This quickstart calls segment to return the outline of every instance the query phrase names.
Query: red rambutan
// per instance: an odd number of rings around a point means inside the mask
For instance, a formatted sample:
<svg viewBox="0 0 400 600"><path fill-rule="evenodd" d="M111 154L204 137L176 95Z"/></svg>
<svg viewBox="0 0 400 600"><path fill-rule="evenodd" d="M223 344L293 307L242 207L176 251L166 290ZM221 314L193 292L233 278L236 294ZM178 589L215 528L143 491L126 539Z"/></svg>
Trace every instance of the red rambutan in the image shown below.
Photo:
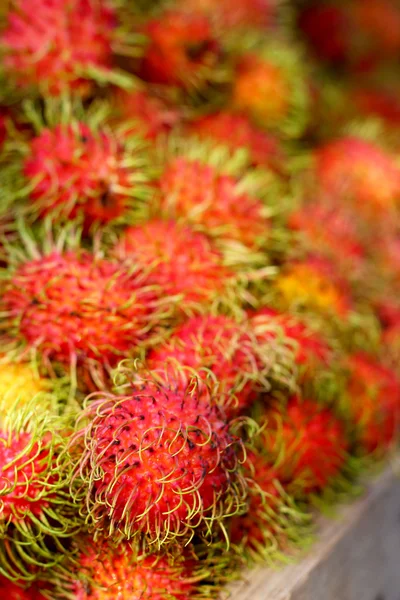
<svg viewBox="0 0 400 600"><path fill-rule="evenodd" d="M124 120L132 121L132 130L138 133L148 140L154 140L161 135L168 134L175 125L179 122L180 116L177 108L170 107L159 98L151 95L148 91L143 90L139 91L128 91L120 89L115 91L115 102L121 116Z"/></svg>
<svg viewBox="0 0 400 600"><path fill-rule="evenodd" d="M0 40L4 56L4 67L8 76L21 88L34 87L45 94L58 95L68 90L85 95L92 89L92 79L96 79L96 72L100 73L103 80L112 67L112 44L117 23L115 13L108 1L98 2L94 0L13 0L13 7L7 15L7 23Z"/></svg>
<svg viewBox="0 0 400 600"><path fill-rule="evenodd" d="M277 10L277 2L268 0L181 0L182 4L187 10L192 8L207 15L219 27L223 28L224 33L234 28L242 27L263 28L269 27L275 23Z"/></svg>
<svg viewBox="0 0 400 600"><path fill-rule="evenodd" d="M165 294L170 296L181 295L183 310L189 311L191 307L211 301L215 295L222 292L233 273L223 266L223 257L206 236L199 232L195 232L190 226L177 223L173 221L164 221L157 218L140 226L128 228L118 242L115 251L117 257L125 261L127 265L134 264L150 270L149 280L162 288Z"/></svg>
<svg viewBox="0 0 400 600"><path fill-rule="evenodd" d="M231 434L222 414L205 386L194 379L185 382L172 380L161 385L151 381L128 385L124 396L104 394L97 398L90 397L86 409L78 418L78 425L84 424L72 439L71 447L77 480L81 480L88 516L96 532L101 530L104 535L131 538L142 531L150 542L161 545L182 536L191 539L196 532L208 536L215 525L222 522L227 516L242 510L246 491L239 464L242 458L241 440Z"/></svg>
<svg viewBox="0 0 400 600"><path fill-rule="evenodd" d="M160 180L161 198L161 208L169 215L177 218L181 217L198 226L202 227L207 234L215 235L239 241L250 247L257 246L260 241L268 237L270 225L263 202L257 197L243 190L240 179L236 179L232 176L219 173L218 169L209 164L204 164L198 160L189 160L182 156L171 161L166 167Z"/></svg>
<svg viewBox="0 0 400 600"><path fill-rule="evenodd" d="M143 142L138 137L104 127L92 127L80 121L72 122L68 125L59 125L44 128L24 146L18 147L21 153L22 193L29 201L35 213L42 217L48 213L66 219L72 219L78 216L83 217L85 229L89 229L93 224L113 222L130 218L142 209L143 202L150 193L150 188L147 183L148 167L146 149Z"/></svg>
<svg viewBox="0 0 400 600"><path fill-rule="evenodd" d="M266 338L270 340L271 334L271 323L281 327L287 339L294 342L295 346L295 363L308 369L314 365L328 365L332 350L326 340L321 336L311 329L308 325L297 318L287 313L281 313L269 308L263 308L249 315L251 325L257 338L262 341Z"/></svg>
<svg viewBox="0 0 400 600"><path fill-rule="evenodd" d="M335 202L344 202L351 201L361 214L374 219L384 216L397 207L400 195L400 171L393 157L377 145L356 137L344 137L327 144L318 149L315 154L316 181L322 193Z"/></svg>
<svg viewBox="0 0 400 600"><path fill-rule="evenodd" d="M346 361L350 376L348 384L348 407L351 418L358 428L358 439L363 449L367 452L386 449L395 439L399 432L400 420L400 382L395 373L381 364L371 356L361 353L357 353L349 357Z"/></svg>
<svg viewBox="0 0 400 600"><path fill-rule="evenodd" d="M306 37L311 47L319 59L340 64L346 61L350 52L348 36L348 32L349 26L348 17L342 7L332 3L318 3L311 5L302 10L299 16L298 22L300 29Z"/></svg>
<svg viewBox="0 0 400 600"><path fill-rule="evenodd" d="M159 334L161 324L170 310L161 298L161 291L149 282L145 272L133 268L125 269L120 264L80 249L60 251L54 243L53 249L42 254L37 249L33 258L20 261L10 269L7 278L3 283L1 304L3 317L1 328L6 336L12 336L17 344L27 351L39 353L46 366L50 366L49 361L57 361L72 368L76 365L88 367L95 364L105 367L116 364L121 358L132 355L140 344L146 343Z"/></svg>
<svg viewBox="0 0 400 600"><path fill-rule="evenodd" d="M350 445L346 435L344 423L334 414L330 408L320 405L315 401L294 396L289 399L285 413L273 408L265 413L267 425L264 432L265 448L274 459L273 463L280 473L280 480L298 485L300 490L305 494L322 492L326 488L340 475L345 464Z"/></svg>
<svg viewBox="0 0 400 600"><path fill-rule="evenodd" d="M177 366L187 367L199 372L202 377L207 378L209 371L213 374L219 383L220 402L228 413L240 412L249 407L254 400L259 389L270 387L269 377L274 378L274 368L284 369L290 378L290 368L286 364L287 370L282 368L285 363L284 342L280 341L272 325L270 338L260 342L246 323L240 324L225 316L206 316L192 317L176 329L166 343L151 350L148 356L148 368L161 371L169 365L172 370Z"/></svg>
<svg viewBox="0 0 400 600"><path fill-rule="evenodd" d="M144 29L149 41L141 63L140 74L144 80L153 83L170 85L185 88L197 87L213 77L213 72L218 69L221 57L219 42L215 36L210 22L204 14L185 10L173 10L167 11L148 22Z"/></svg>
<svg viewBox="0 0 400 600"><path fill-rule="evenodd" d="M0 597L9 600L45 600L45 597L41 593L36 584L34 584L29 587L25 587L21 581L21 586L9 580L2 576L0 576Z"/></svg>
<svg viewBox="0 0 400 600"><path fill-rule="evenodd" d="M190 124L190 132L203 138L210 138L221 144L226 144L232 151L244 148L249 152L251 161L253 165L264 166L279 170L282 166L283 158L283 152L276 137L269 133L257 129L246 116L229 112L220 112L200 117Z"/></svg>
<svg viewBox="0 0 400 600"><path fill-rule="evenodd" d="M248 116L258 125L268 130L275 130L289 137L296 137L302 134L307 124L309 103L309 88L302 64L297 53L287 46L276 43L262 46L258 51L248 52L240 57L237 64L232 98L234 107Z"/></svg>

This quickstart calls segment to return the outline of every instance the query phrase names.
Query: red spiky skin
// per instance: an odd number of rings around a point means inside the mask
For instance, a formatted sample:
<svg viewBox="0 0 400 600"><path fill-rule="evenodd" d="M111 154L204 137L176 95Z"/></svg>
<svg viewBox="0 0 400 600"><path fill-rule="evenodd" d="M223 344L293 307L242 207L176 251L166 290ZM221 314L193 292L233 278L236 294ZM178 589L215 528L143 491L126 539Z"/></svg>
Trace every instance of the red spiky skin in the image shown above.
<svg viewBox="0 0 400 600"><path fill-rule="evenodd" d="M172 370L175 364L196 369L209 369L217 378L221 387L220 392L226 411L230 414L242 411L252 403L255 397L255 385L251 378L257 368L258 357L254 349L253 341L246 329L229 318L224 316L200 316L191 318L177 328L166 343L151 350L148 356L148 365L150 369L161 370L170 364ZM207 378L207 371L200 371L200 375Z"/></svg>
<svg viewBox="0 0 400 600"><path fill-rule="evenodd" d="M146 139L151 140L155 140L161 135L167 135L180 119L179 109L170 107L159 98L151 95L148 91L128 91L120 89L115 92L115 99L117 107L125 121L128 120L133 120L133 131L138 132Z"/></svg>
<svg viewBox="0 0 400 600"><path fill-rule="evenodd" d="M244 148L248 150L252 164L259 166L267 166L280 171L284 157L277 138L271 134L257 129L251 122L247 116L229 112L219 112L197 118L190 126L190 131L196 135L206 138L211 138L220 143L226 145L233 150Z"/></svg>
<svg viewBox="0 0 400 600"><path fill-rule="evenodd" d="M148 36L149 42L141 64L140 75L147 81L153 83L171 85L183 88L190 87L202 82L205 70L211 70L218 65L220 58L219 42L215 37L209 20L203 14L184 10L172 10L164 13L161 17L151 20L144 29L144 33Z"/></svg>
<svg viewBox="0 0 400 600"><path fill-rule="evenodd" d="M255 483L255 493L250 494L248 511L243 515L236 517L232 520L230 531L230 538L232 543L237 544L244 544L245 547L257 551L259 547L265 546L265 531L262 526L265 525L267 511L264 503L267 502L269 508L272 510L279 507L279 491L273 481L279 481L279 472L267 458L259 453L247 450L246 457L245 468ZM274 524L271 519L270 528L270 533L278 536L280 532L274 531ZM279 542L284 544L284 539L280 536Z"/></svg>
<svg viewBox="0 0 400 600"><path fill-rule="evenodd" d="M129 191L132 186L130 179L131 171L124 167L123 161L125 152L123 142L102 131L95 133L85 124L80 123L77 127L60 125L53 129L46 129L30 141L29 153L23 164L23 173L28 181L36 181L30 192L30 199L42 217L51 211L68 218L73 218L83 214L86 229L96 222L107 223L124 214L130 199Z"/></svg>
<svg viewBox="0 0 400 600"><path fill-rule="evenodd" d="M57 95L69 89L85 96L91 89L92 85L84 73L87 68L109 69L112 65L112 53L111 44L116 24L115 13L106 2L98 2L94 0L17 0L15 9L9 12L7 25L1 37L1 41L6 53L4 63L6 70L19 87L24 88L29 86L38 87L48 94Z"/></svg>
<svg viewBox="0 0 400 600"><path fill-rule="evenodd" d="M363 353L358 353L349 357L346 363L349 369L350 377L348 387L349 407L352 418L359 429L359 440L366 452L370 452L387 448L393 442L399 431L400 415L400 382L394 372L385 367L372 357Z"/></svg>
<svg viewBox="0 0 400 600"><path fill-rule="evenodd" d="M310 329L307 325L291 315L286 313L281 313L269 308L263 308L255 312L249 313L250 321L255 331L257 338L263 341L265 337L270 338L271 332L266 328L263 329L263 324L269 325L271 322L279 325L282 329L285 336L297 344L295 355L295 360L298 365L308 368L315 366L328 365L332 352L328 344L325 340Z"/></svg>
<svg viewBox="0 0 400 600"><path fill-rule="evenodd" d="M193 231L191 227L171 221L164 221L155 219L137 227L129 227L120 239L115 250L117 256L144 268L153 267L148 280L155 283L169 296L182 295L182 306L186 307L207 302L216 293L221 293L227 282L234 275L222 263L222 256L207 237L201 233Z"/></svg>
<svg viewBox="0 0 400 600"><path fill-rule="evenodd" d="M158 325L155 314L158 297L155 290L146 286L146 279L141 275L135 275L126 271L119 265L105 259L97 258L86 252L69 251L64 253L55 251L50 254L21 264L5 285L2 303L11 320L16 320L16 339L39 351L45 359L56 360L66 364L84 363L89 359L95 359L104 364L115 364L119 358L131 354L136 345L148 339L150 324Z"/></svg>
<svg viewBox="0 0 400 600"><path fill-rule="evenodd" d="M335 478L339 476L346 461L346 456L349 449L349 442L345 434L344 424L335 416L329 408L322 407L313 401L294 396L288 400L286 414L272 410L267 413L267 427L265 431L265 444L268 451L278 459L279 472L286 482L298 482L304 493L317 493L322 491L333 482Z"/></svg>
<svg viewBox="0 0 400 600"><path fill-rule="evenodd" d="M92 515L96 523L110 521L128 537L142 530L157 541L189 534L193 527L202 527L207 519L211 525L212 518L223 518L223 505L226 494L230 494L230 510L234 508L236 500L232 498L231 486L237 472L238 454L238 440L231 435L220 410L213 402L204 386L196 389L187 387L181 381L171 380L169 384L157 385L150 382L130 389L128 395L121 397L110 395L91 401L85 414L89 424L78 434L76 442L80 448L81 438L85 437L85 449L78 456L80 473L87 475ZM93 473L101 473L101 477L93 477Z"/></svg>
<svg viewBox="0 0 400 600"><path fill-rule="evenodd" d="M0 597L9 600L45 600L45 598L35 584L27 588L20 586L15 583L10 581L4 577L0 576Z"/></svg>
<svg viewBox="0 0 400 600"><path fill-rule="evenodd" d="M266 28L275 24L276 10L276 2L268 0L181 0L183 6L187 9L194 9L203 12L225 30L241 27Z"/></svg>
<svg viewBox="0 0 400 600"><path fill-rule="evenodd" d="M290 228L301 233L305 240L307 246L311 251L328 253L332 260L343 266L351 264L353 269L357 264L360 268L367 256L354 222L354 214L350 214L336 205L320 201L308 204L294 212L289 217L288 224Z"/></svg>
<svg viewBox="0 0 400 600"><path fill-rule="evenodd" d="M268 235L269 223L263 216L263 204L259 199L237 191L237 182L233 177L225 175L219 175L213 167L196 161L190 161L183 158L177 158L167 166L160 181L160 187L162 195L162 207L167 211L178 217L182 217L205 228L207 233L220 233L222 237L238 240L251 247L257 244L258 239Z"/></svg>
<svg viewBox="0 0 400 600"><path fill-rule="evenodd" d="M257 54L249 53L244 55L238 63L233 90L233 102L235 107L247 114L258 123L267 128L276 126L280 122L286 119L290 106L291 90L286 76L278 66L260 58Z"/></svg>
<svg viewBox="0 0 400 600"><path fill-rule="evenodd" d="M33 443L31 448L31 434L27 433L15 434L11 436L7 433L0 431L0 464L2 465L0 473L0 480L2 495L0 518L3 524L14 523L24 519L34 519L40 517L48 506L51 499L50 488L57 481L57 476L51 474L51 458L45 441L41 439L41 443Z"/></svg>
<svg viewBox="0 0 400 600"><path fill-rule="evenodd" d="M289 306L299 304L318 311L334 313L340 317L346 317L351 309L352 305L351 293L347 281L344 280L333 262L326 258L316 255L310 255L307 259L287 264L282 273L276 280L276 285L282 296L284 303Z"/></svg>
<svg viewBox="0 0 400 600"><path fill-rule="evenodd" d="M193 565L187 560L183 565L179 563L174 565L164 557L160 556L135 557L128 545L124 544L119 545L117 549L111 549L104 543L93 548L88 552L82 553L78 560L80 572L77 576L87 576L87 581L81 582L77 579L74 586L75 600L163 600L167 597L176 598L180 600L191 600L196 585L189 580L193 573Z"/></svg>
<svg viewBox="0 0 400 600"><path fill-rule="evenodd" d="M316 179L322 193L336 202L343 202L350 201L354 203L361 214L373 218L380 216L395 208L400 196L400 170L391 155L386 152L377 145L355 137L344 137L327 144L316 151Z"/></svg>

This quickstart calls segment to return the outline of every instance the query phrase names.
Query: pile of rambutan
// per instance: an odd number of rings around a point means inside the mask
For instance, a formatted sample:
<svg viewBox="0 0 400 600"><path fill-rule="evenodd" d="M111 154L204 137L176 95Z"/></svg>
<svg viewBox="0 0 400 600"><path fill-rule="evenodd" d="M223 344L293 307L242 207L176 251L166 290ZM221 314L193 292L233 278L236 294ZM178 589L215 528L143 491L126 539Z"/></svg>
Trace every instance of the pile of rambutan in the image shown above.
<svg viewBox="0 0 400 600"><path fill-rule="evenodd" d="M398 83L400 7L389 0L310 1L248 0L9 0L0 7L0 454L0 596L12 600L183 600L215 598L247 565L293 560L312 539L315 509L351 498L368 472L395 450L400 431L400 152L398 140L400 107L390 96Z"/></svg>

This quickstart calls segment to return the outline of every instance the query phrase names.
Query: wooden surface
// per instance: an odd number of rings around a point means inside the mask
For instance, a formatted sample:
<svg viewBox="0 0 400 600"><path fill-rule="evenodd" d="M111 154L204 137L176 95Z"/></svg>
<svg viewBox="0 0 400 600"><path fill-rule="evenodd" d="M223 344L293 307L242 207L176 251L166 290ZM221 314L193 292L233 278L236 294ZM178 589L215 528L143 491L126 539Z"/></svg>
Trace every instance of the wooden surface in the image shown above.
<svg viewBox="0 0 400 600"><path fill-rule="evenodd" d="M368 493L361 499L339 510L337 516L331 520L321 519L318 541L300 562L278 570L256 569L245 574L244 581L236 585L229 600L400 600L400 480L397 463L395 471L394 465L368 487Z"/></svg>

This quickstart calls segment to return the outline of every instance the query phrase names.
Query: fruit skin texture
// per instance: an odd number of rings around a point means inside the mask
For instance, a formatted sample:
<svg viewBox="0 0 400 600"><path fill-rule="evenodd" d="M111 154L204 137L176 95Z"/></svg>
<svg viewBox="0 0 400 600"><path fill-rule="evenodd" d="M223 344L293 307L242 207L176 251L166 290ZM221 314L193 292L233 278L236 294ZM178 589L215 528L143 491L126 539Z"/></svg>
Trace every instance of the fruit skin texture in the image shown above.
<svg viewBox="0 0 400 600"><path fill-rule="evenodd" d="M335 416L331 409L321 406L315 401L294 396L289 399L285 413L272 409L266 413L267 424L264 436L266 449L275 460L275 467L279 469L281 481L298 485L303 494L316 493L322 492L326 488L339 476L346 461L346 456L349 449L349 442L346 436L344 423Z"/></svg>
<svg viewBox="0 0 400 600"><path fill-rule="evenodd" d="M385 215L396 208L400 195L400 171L392 157L377 145L355 137L345 137L328 143L317 150L315 155L316 163L316 180L321 192L336 202L352 202L360 213L366 217L375 219Z"/></svg>
<svg viewBox="0 0 400 600"><path fill-rule="evenodd" d="M153 370L162 370L169 366L172 372L179 366L186 367L199 371L200 376L207 380L210 371L217 379L219 383L219 396L225 411L230 415L241 412L250 406L255 399L257 387L257 378L262 370L261 356L257 353L257 349L261 350L262 346L257 344L251 330L224 316L210 316L206 315L191 318L177 328L166 343L149 351L147 362L148 367ZM268 339L270 350L269 360L273 360L273 346Z"/></svg>
<svg viewBox="0 0 400 600"><path fill-rule="evenodd" d="M21 587L15 583L10 581L4 577L0 576L0 597L9 600L45 600L45 598L40 592L35 584L32 587L24 588L21 581Z"/></svg>
<svg viewBox="0 0 400 600"><path fill-rule="evenodd" d="M123 120L133 120L132 128L134 132L138 132L146 139L154 141L161 135L165 135L169 133L173 127L177 125L180 119L180 115L177 109L168 106L160 99L155 96L151 96L147 91L128 91L119 89L115 93L114 97L117 108L121 114Z"/></svg>
<svg viewBox="0 0 400 600"><path fill-rule="evenodd" d="M162 16L148 22L144 29L144 33L148 36L149 43L142 61L140 72L141 77L146 81L153 83L170 85L186 89L203 83L218 65L220 58L219 42L215 39L210 22L203 14L191 12L174 10L176 11L166 11Z"/></svg>
<svg viewBox="0 0 400 600"><path fill-rule="evenodd" d="M259 123L266 127L272 128L285 118L289 110L291 90L289 84L279 66L261 59L258 55L249 53L242 58L238 65L233 95L233 103L238 109L248 113Z"/></svg>
<svg viewBox="0 0 400 600"><path fill-rule="evenodd" d="M205 303L218 293L222 292L228 280L233 277L233 273L223 266L222 256L207 237L201 233L194 231L191 227L174 222L155 219L140 226L127 228L119 241L115 250L115 255L129 264L131 263L152 269L149 277L149 281L159 285L168 296L182 295L182 300L179 304L186 310L190 307Z"/></svg>
<svg viewBox="0 0 400 600"><path fill-rule="evenodd" d="M400 382L394 372L380 364L375 358L363 353L358 353L349 357L346 362L350 375L348 386L348 401L350 416L357 426L358 430L358 439L363 449L368 453L385 449L393 443L399 430L400 414Z"/></svg>
<svg viewBox="0 0 400 600"><path fill-rule="evenodd" d="M345 282L337 275L337 271L330 261L317 256L311 256L306 261L289 263L276 280L275 285L280 294L285 306L300 305L322 312L334 313L342 317L347 315L351 306L350 293Z"/></svg>
<svg viewBox="0 0 400 600"><path fill-rule="evenodd" d="M17 342L39 352L45 364L55 359L65 365L86 365L93 360L105 366L114 365L121 357L130 355L136 347L151 338L152 332L159 326L163 311L158 305L158 292L146 284L146 279L143 273L124 270L117 263L86 252L72 250L61 252L55 250L49 254L21 263L10 275L3 288L2 308L9 314L2 324L6 334L12 333Z"/></svg>
<svg viewBox="0 0 400 600"><path fill-rule="evenodd" d="M138 149L129 147L129 140L125 140L110 131L101 130L95 131L82 122L66 126L59 125L52 129L46 128L29 142L29 148L21 170L27 182L35 182L29 193L29 200L42 218L49 213L69 219L83 215L85 228L89 229L95 222L105 224L124 216L131 204L137 202L146 188L135 180L142 177L142 164L137 159L137 165L128 168L124 164L128 158L137 156Z"/></svg>
<svg viewBox="0 0 400 600"><path fill-rule="evenodd" d="M237 240L251 247L257 245L257 239L262 238L268 235L269 223L263 216L263 205L260 199L238 191L238 182L231 176L218 174L217 170L213 167L194 160L188 160L180 156L168 164L160 181L160 188L162 196L161 207L168 214L175 217L181 217L204 228L207 233Z"/></svg>
<svg viewBox="0 0 400 600"><path fill-rule="evenodd" d="M284 159L282 150L280 148L278 139L271 134L260 130L253 125L247 116L230 112L219 112L200 117L190 124L190 131L194 134L206 138L211 138L218 142L226 145L233 150L244 148L248 150L252 164L259 166L267 166L279 170Z"/></svg>
<svg viewBox="0 0 400 600"><path fill-rule="evenodd" d="M271 324L276 324L281 327L285 336L296 344L294 361L299 365L307 369L316 366L328 365L330 356L332 352L327 342L320 336L300 320L287 313L281 313L269 308L263 308L255 312L249 314L251 324L258 340L262 341L271 337Z"/></svg>
<svg viewBox="0 0 400 600"><path fill-rule="evenodd" d="M10 77L14 79L17 86L23 89L31 86L40 89L44 94L57 95L68 90L86 96L91 90L93 85L88 70L94 68L107 72L112 66L112 52L111 45L116 24L115 14L106 2L99 3L94 0L16 0L16 9L9 12L7 25L1 39L5 53L4 62L5 68Z"/></svg>
<svg viewBox="0 0 400 600"><path fill-rule="evenodd" d="M208 534L212 526L226 518L226 511L234 513L241 510L245 491L239 468L242 453L240 440L231 434L222 414L203 384L175 379L168 384L164 381L161 385L151 381L128 386L127 396L104 395L90 401L85 412L79 417L78 422L89 423L74 435L71 445L71 452L77 451L75 458L77 478L84 480L82 488L87 490L86 504L91 522L97 532L100 528L103 534L119 538L130 538L141 532L145 533L149 542L161 545L179 537L191 539L194 532Z"/></svg>
<svg viewBox="0 0 400 600"><path fill-rule="evenodd" d="M46 389L46 384L44 380L37 376L32 367L24 363L13 363L8 361L0 365L0 423L16 402L20 405L31 400Z"/></svg>

